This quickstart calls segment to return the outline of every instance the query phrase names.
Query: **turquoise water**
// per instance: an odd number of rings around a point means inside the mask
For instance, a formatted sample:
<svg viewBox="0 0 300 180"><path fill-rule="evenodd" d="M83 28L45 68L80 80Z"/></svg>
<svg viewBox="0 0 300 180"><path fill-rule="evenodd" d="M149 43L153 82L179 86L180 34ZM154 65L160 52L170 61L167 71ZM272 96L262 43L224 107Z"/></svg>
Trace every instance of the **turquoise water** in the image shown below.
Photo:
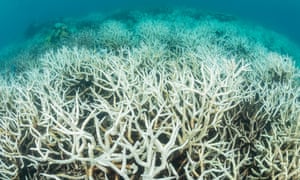
<svg viewBox="0 0 300 180"><path fill-rule="evenodd" d="M150 1L116 1L108 3L100 3L96 1L35 1L20 1L3 2L1 17L5 26L1 29L2 45L0 58L0 179L96 179L223 179L300 179L300 72L298 67L300 58L296 29L295 5L291 0L283 4L273 1L272 5L253 1L223 3L214 0L209 3L169 1L160 2Z"/></svg>
<svg viewBox="0 0 300 180"><path fill-rule="evenodd" d="M23 33L30 24L44 22L52 19L69 16L78 16L85 15L94 11L113 11L117 9L125 9L132 8L141 9L154 8L169 7L173 6L178 7L191 7L220 12L232 14L245 19L250 20L284 34L294 41L300 44L300 28L299 13L300 2L296 0L288 0L284 1L276 0L267 0L263 1L257 0L242 0L244 1L235 0L226 1L220 0L213 0L209 1L201 0L187 0L183 1L177 0L164 0L160 1L156 0L146 0L142 1L134 0L118 0L108 1L90 0L87 2L84 0L78 0L74 1L70 0L46 0L42 1L36 0L2 0L0 3L0 21L1 25L0 34L0 47L4 46L8 43L21 39L23 37Z"/></svg>
<svg viewBox="0 0 300 180"><path fill-rule="evenodd" d="M75 20L90 16L94 13L100 13L105 15L120 11L137 10L149 10L175 8L187 8L191 7L199 10L229 15L248 23L255 24L282 35L286 40L292 42L288 46L282 43L283 48L280 51L280 53L291 56L299 67L300 61L298 50L300 46L300 22L298 19L300 15L297 9L298 5L296 0L282 1L260 1L256 0L252 1L248 0L242 1L235 0L224 3L222 0L215 0L207 2L203 1L189 0L183 2L178 0L154 1L147 0L142 2L133 0L123 1L119 0L106 2L96 0L92 0L87 3L83 0L72 1L68 0L63 1L57 0L50 1L24 0L2 0L0 8L0 22L3 26L0 30L0 50L4 49L0 59L2 61L8 60L6 51L13 51L10 49L21 49L17 46L23 46L24 42L29 39L42 28L53 28L49 25L64 21L68 18ZM274 37L279 42L278 38ZM10 68L15 70L15 67Z"/></svg>

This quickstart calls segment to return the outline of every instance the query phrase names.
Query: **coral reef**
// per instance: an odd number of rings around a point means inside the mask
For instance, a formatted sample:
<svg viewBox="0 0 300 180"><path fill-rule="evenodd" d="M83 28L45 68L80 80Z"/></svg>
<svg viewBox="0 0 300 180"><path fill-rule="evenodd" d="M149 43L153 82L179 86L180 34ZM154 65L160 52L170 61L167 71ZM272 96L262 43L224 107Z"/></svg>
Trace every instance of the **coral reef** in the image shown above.
<svg viewBox="0 0 300 180"><path fill-rule="evenodd" d="M257 34L242 25L230 16L226 16L201 13L191 10L174 10L157 13L130 12L131 22L121 19L103 20L95 29L79 30L69 36L82 35L65 46L49 49L38 58L39 65L29 68L9 79L1 75L0 96L0 179L194 179L300 179L300 74L293 57L268 47L260 41L251 41L251 38L258 39ZM88 37L86 44L91 43L94 45L80 46L78 39Z"/></svg>

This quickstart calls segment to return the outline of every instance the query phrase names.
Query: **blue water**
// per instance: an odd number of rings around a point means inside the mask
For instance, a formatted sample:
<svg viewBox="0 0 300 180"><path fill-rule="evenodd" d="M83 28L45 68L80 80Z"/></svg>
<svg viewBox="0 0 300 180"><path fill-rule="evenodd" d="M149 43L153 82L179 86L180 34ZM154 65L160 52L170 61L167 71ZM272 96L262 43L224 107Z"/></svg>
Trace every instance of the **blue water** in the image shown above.
<svg viewBox="0 0 300 180"><path fill-rule="evenodd" d="M0 102L0 179L55 179L69 177L91 179L126 179L121 177L140 178L194 178L213 179L258 178L299 179L299 163L299 140L300 94L299 69L295 68L293 62L300 67L300 48L286 40L283 36L300 46L300 27L299 14L300 0L205 0L111 0L0 0ZM184 7L192 7L197 11L185 11ZM134 9L141 11L126 11Z"/></svg>
<svg viewBox="0 0 300 180"><path fill-rule="evenodd" d="M300 45L300 20L299 22L300 14L299 8L300 6L300 1L296 0L240 0L183 0L126 0L111 0L107 1L101 0L21 0L1 0L0 5L0 21L1 25L0 32L0 48L9 43L22 39L25 30L31 23L41 22L61 17L73 16L81 16L96 11L113 11L119 9L138 9L166 7L174 6L179 7L190 7L197 8L219 12L232 14L246 20L251 21L283 34L293 41Z"/></svg>

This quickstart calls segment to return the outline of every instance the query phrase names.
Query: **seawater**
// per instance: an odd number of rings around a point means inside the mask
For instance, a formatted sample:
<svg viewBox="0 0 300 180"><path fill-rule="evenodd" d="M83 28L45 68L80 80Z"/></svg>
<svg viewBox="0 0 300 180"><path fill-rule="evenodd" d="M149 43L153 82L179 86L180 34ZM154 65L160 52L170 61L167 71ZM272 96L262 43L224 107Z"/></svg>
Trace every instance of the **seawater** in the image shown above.
<svg viewBox="0 0 300 180"><path fill-rule="evenodd" d="M284 1L278 0L267 0L263 1L257 0L232 0L228 1L220 0L212 0L208 1L204 0L187 0L183 1L179 0L112 0L108 1L100 0L91 0L87 1L83 0L46 0L42 1L36 0L2 0L0 3L0 21L1 25L0 32L0 49L23 40L29 27L33 24L38 23L43 23L60 18L73 17L79 17L87 15L94 12L101 12L105 13L120 10L136 9L138 10L164 8L169 8L173 7L180 8L193 8L215 12L229 14L253 23L258 24L286 36L289 40L300 46L300 21L298 20L300 16L300 11L297 10L300 6L300 1L294 0L288 0Z"/></svg>

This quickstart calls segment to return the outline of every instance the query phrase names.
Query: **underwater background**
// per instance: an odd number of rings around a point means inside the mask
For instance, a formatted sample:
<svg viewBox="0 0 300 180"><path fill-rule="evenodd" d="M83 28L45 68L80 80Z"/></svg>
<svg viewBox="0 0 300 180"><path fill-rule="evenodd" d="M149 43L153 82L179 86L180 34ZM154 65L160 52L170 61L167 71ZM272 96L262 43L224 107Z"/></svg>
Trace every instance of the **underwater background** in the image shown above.
<svg viewBox="0 0 300 180"><path fill-rule="evenodd" d="M132 0L124 1L78 0L1 0L0 6L0 179L26 179L30 180L67 179L97 180L106 179L146 179L191 180L200 179L300 179L300 38L298 1L218 0L204 1L188 0L142 1Z"/></svg>
<svg viewBox="0 0 300 180"><path fill-rule="evenodd" d="M300 5L300 1L294 0L287 0L283 1L279 0L242 0L187 0L183 1L179 0L114 0L107 1L101 0L45 0L41 1L37 0L1 0L0 9L0 21L1 25L0 32L0 48L9 43L20 40L24 37L24 33L28 27L33 23L42 23L57 18L72 16L82 16L97 11L107 12L122 9L142 9L155 8L178 7L189 7L229 14L248 20L285 35L291 40L295 42L299 45L300 43L300 20L299 22L300 13L299 9Z"/></svg>

